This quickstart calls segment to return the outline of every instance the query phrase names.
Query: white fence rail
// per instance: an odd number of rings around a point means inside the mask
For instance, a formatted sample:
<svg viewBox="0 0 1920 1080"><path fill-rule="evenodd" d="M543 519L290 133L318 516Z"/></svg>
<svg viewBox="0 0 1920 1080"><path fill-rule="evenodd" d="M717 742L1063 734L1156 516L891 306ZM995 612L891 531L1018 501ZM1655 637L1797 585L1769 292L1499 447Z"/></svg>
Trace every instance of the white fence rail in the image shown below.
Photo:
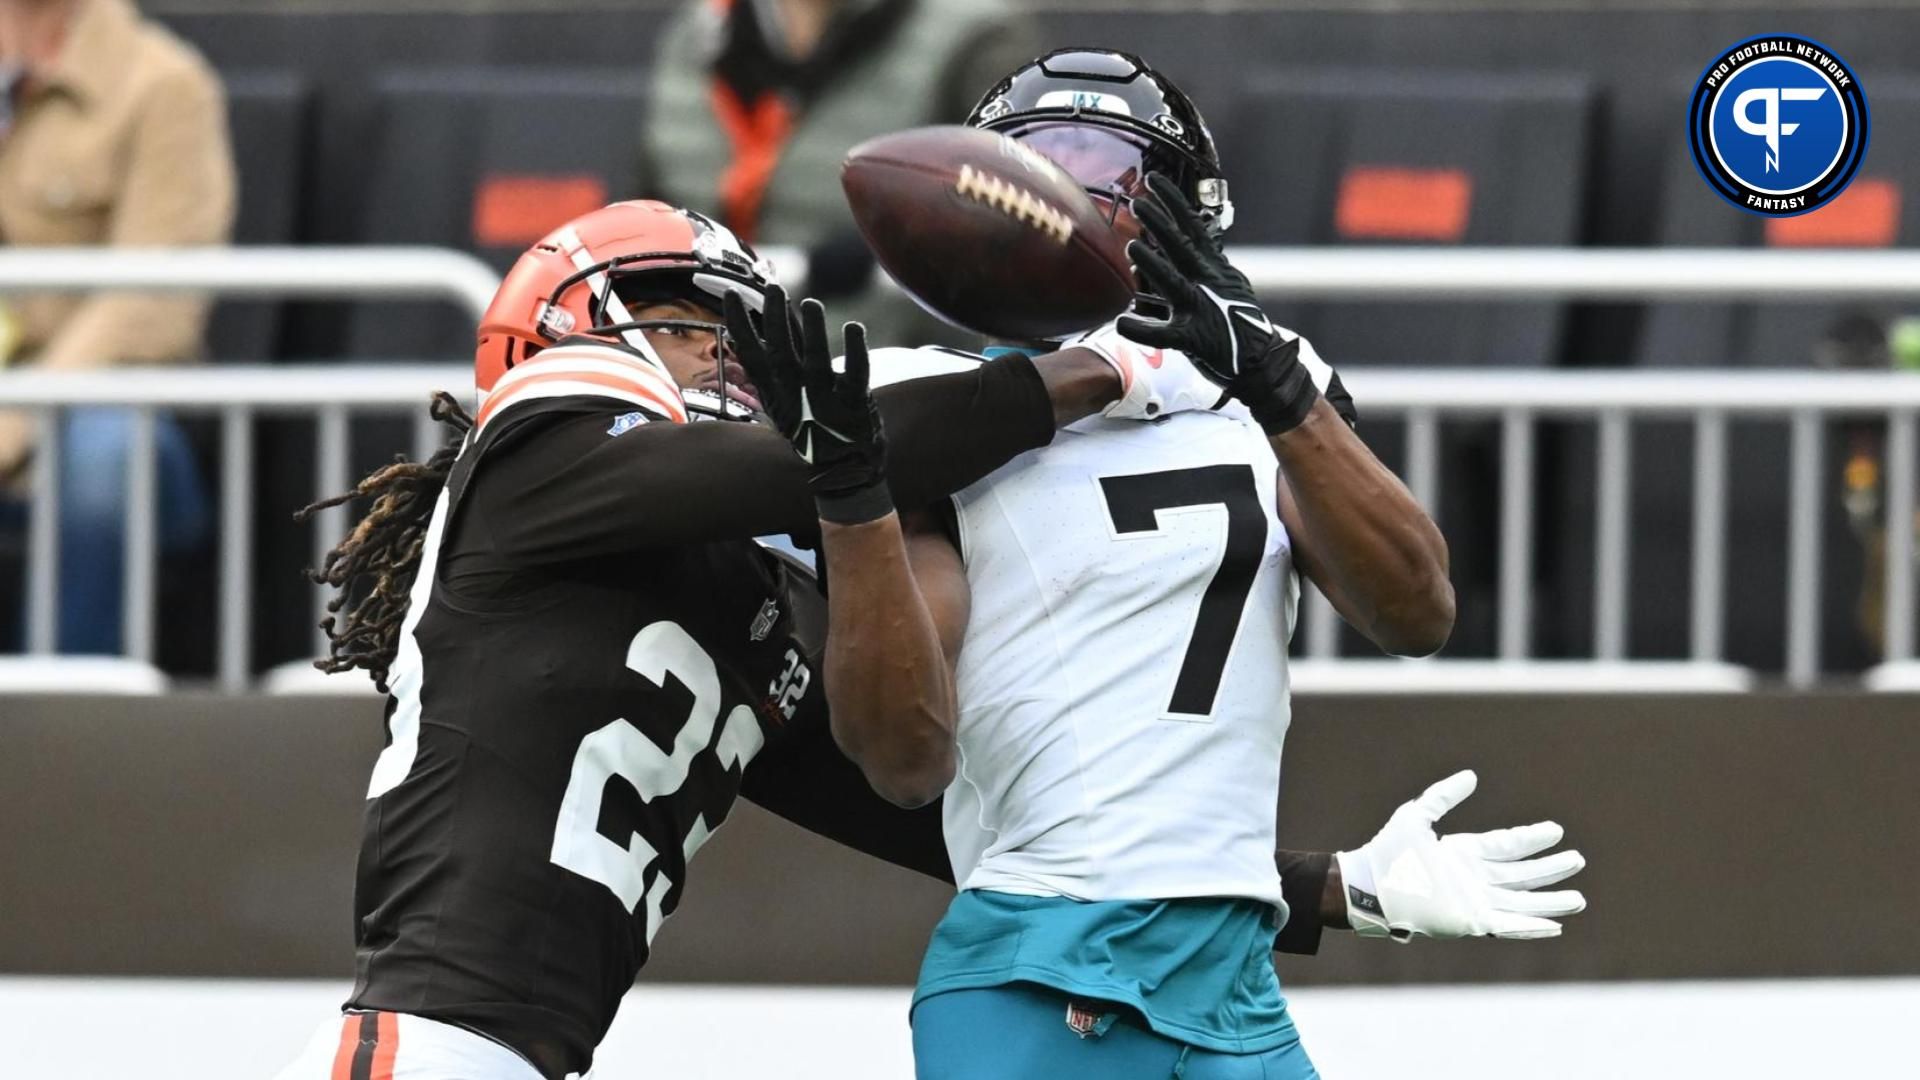
<svg viewBox="0 0 1920 1080"><path fill-rule="evenodd" d="M1378 247L1350 248L1272 248L1231 250L1233 260L1260 291L1320 299L1519 300L1730 300L1763 298L1813 300L1843 297L1920 297L1920 252L1805 249L1603 249Z"/></svg>
<svg viewBox="0 0 1920 1080"><path fill-rule="evenodd" d="M487 264L464 252L424 247L244 247L201 249L0 249L0 293L113 289L142 291L205 292L231 298L383 299L443 299L460 305L476 320L484 312L501 279Z"/></svg>
<svg viewBox="0 0 1920 1080"><path fill-rule="evenodd" d="M1370 417L1397 416L1407 425L1409 485L1426 506L1437 506L1439 435L1444 420L1493 417L1502 422L1498 656L1508 662L1532 656L1530 579L1536 518L1533 496L1535 429L1540 418L1589 418L1598 425L1595 659L1612 663L1625 658L1631 569L1630 424L1644 417L1692 417L1695 440L1690 659L1704 669L1723 657L1728 418L1777 415L1792 420L1787 675L1798 686L1818 679L1823 431L1829 417L1879 415L1888 420L1888 521L1912 521L1920 377L1891 373L1355 369L1346 376ZM251 623L252 424L259 413L311 415L318 421L316 492L343 491L349 481L349 420L366 412L412 413L417 454L431 449L437 436L423 409L429 391L469 385L464 365L327 365L62 374L18 370L0 376L0 407L36 408L48 416L81 404L133 406L141 417L131 449L126 583L127 655L151 659L156 552L153 409L218 415L222 421L219 677L229 690L248 685ZM1809 299L1816 295L1920 296L1920 253L1426 249L1247 249L1234 254L1258 287L1295 296L1514 299ZM193 251L0 251L0 292L105 288L207 291L227 296L449 300L477 317L498 283L491 269L467 255L437 250L368 248ZM38 457L29 552L29 648L47 654L55 641L57 473L51 446ZM1914 656L1914 540L1911 529L1888 529L1885 643L1890 662ZM1334 613L1318 599L1308 604L1305 629L1309 655L1322 661L1336 655ZM341 533L345 513L336 509L316 525L316 555ZM803 256L770 252L790 279L804 275Z"/></svg>
<svg viewBox="0 0 1920 1080"><path fill-rule="evenodd" d="M222 419L220 613L218 679L223 688L236 691L248 685L252 605L252 418L258 410L312 413L320 426L317 490L331 492L347 487L350 411L416 407L416 453L429 451L437 435L419 407L423 385L465 387L471 376L413 367L328 368L303 379L282 368L76 373L8 371L0 379L0 406L35 407L42 413L44 432L35 463L27 577L27 647L33 655L53 653L57 630L58 410L80 404L139 407L129 459L123 653L134 660L152 660L157 546L153 409L218 413ZM227 298L445 300L477 321L499 285L499 274L469 253L437 248L315 247L200 249L0 249L0 293L97 290L202 292ZM345 517L339 508L319 516L316 536L337 536ZM316 559L328 547L316 539Z"/></svg>
<svg viewBox="0 0 1920 1080"><path fill-rule="evenodd" d="M1920 297L1920 251L1367 247L1362 249L1261 247L1232 249L1232 257L1259 290L1296 297L1326 299L1692 300ZM224 296L334 298L442 298L463 305L475 318L484 311L500 279L486 264L466 253L436 248L324 247L257 247L221 249L0 249L0 293L108 288L219 293ZM764 253L788 282L804 282L807 258L798 249L769 247Z"/></svg>

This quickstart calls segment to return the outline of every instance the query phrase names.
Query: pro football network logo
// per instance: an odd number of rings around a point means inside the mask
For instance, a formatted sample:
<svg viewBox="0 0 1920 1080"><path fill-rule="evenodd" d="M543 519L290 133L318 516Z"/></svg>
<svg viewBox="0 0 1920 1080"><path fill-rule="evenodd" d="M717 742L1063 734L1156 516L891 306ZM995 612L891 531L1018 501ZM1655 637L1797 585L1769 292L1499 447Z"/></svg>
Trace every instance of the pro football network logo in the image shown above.
<svg viewBox="0 0 1920 1080"><path fill-rule="evenodd" d="M1869 139L1868 106L1859 80L1843 60L1818 41L1795 35L1773 34L1747 39L1728 48L1706 67L1692 96L1688 119L1692 156L1705 181L1725 200L1749 212L1782 218L1807 213L1834 199L1851 182L1865 156Z"/></svg>

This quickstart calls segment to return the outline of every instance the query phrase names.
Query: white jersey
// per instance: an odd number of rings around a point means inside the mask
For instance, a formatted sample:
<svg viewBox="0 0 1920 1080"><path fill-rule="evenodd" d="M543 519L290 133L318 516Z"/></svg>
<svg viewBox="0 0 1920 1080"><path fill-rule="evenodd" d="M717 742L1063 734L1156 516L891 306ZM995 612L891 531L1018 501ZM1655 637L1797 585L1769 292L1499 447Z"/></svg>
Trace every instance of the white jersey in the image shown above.
<svg viewBox="0 0 1920 1080"><path fill-rule="evenodd" d="M973 608L958 667L958 773L944 800L945 835L960 887L1097 900L1230 896L1282 903L1273 850L1282 746L1290 715L1286 652L1298 599L1288 536L1275 511L1277 462L1264 435L1245 415L1186 411L1152 424L1091 418L1062 431L1051 446L1023 455L954 499Z"/></svg>

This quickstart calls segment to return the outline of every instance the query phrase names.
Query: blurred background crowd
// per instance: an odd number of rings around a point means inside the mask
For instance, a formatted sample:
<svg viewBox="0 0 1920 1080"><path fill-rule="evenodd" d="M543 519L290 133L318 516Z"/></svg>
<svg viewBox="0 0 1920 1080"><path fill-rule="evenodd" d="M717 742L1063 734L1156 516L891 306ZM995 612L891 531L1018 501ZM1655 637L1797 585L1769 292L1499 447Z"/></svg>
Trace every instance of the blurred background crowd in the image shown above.
<svg viewBox="0 0 1920 1080"><path fill-rule="evenodd" d="M472 250L498 268L566 217L615 198L655 196L711 213L754 242L806 253L805 289L886 341L967 343L877 281L839 192L838 165L847 148L876 133L960 118L997 76L1048 46L1077 42L1134 49L1183 83L1212 121L1240 213L1233 244L1902 247L1920 234L1904 203L1920 181L1920 94L1905 49L1920 36L1920 10L1910 5L1610 2L1315 4L1010 3L1005 0L488 0L363 4L324 0L0 0L0 245L425 244ZM1920 304L1284 303L1277 308L1342 366L1883 368L1920 365ZM313 304L114 294L84 295L0 294L0 367L61 370L144 364L460 359L471 346L467 316L422 303ZM1831 40L1861 74L1876 120L1864 172L1836 204L1804 218L1769 220L1728 211L1694 175L1682 133L1683 102L1704 59L1726 43L1776 25ZM54 433L32 414L0 411L0 649L21 649L22 563L36 469L59 476L59 650L75 654L119 651L129 412L82 407L64 412ZM1880 658L1884 423L1833 424L1823 465L1821 655L1828 671L1862 670ZM190 677L210 671L216 439L210 424L162 416L156 425L163 668ZM1782 667L1788 466L1786 421L1733 425L1729 576L1727 659L1764 670ZM1541 657L1585 655L1593 617L1593 434L1587 426L1547 424L1540 433L1531 638ZM1634 557L1628 656L1685 656L1688 477L1684 427L1644 422L1633 433ZM254 671L311 653L310 607L299 575L313 542L284 515L313 494L312 423L288 418L257 426ZM1442 438L1440 518L1452 537L1462 616L1450 656L1492 655L1498 437L1494 424L1455 423ZM354 473L409 445L404 425L360 418L353 423ZM1367 432L1391 463L1404 451L1394 427Z"/></svg>

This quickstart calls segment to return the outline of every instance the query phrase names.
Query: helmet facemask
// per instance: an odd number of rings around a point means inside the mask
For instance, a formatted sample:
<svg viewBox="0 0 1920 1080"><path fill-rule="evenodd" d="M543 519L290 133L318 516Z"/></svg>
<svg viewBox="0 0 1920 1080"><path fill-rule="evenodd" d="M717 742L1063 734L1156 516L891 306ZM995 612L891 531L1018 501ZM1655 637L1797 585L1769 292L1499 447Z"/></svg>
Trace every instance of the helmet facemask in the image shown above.
<svg viewBox="0 0 1920 1080"><path fill-rule="evenodd" d="M591 325L585 328L552 326L544 316L541 325L557 338L572 333L620 341L671 380L674 375L648 338L647 331L674 330L710 333L720 345L714 365L714 390L677 386L692 418L748 420L753 411L729 391L727 360L734 352L725 322L682 318L639 319L630 314L636 307L675 300L718 309L726 292L739 292L750 311L761 311L772 267L736 241L731 246L714 231L699 231L691 252L669 250L634 253L584 267L558 284L548 302L547 312L573 321L558 300L574 287L590 288Z"/></svg>

